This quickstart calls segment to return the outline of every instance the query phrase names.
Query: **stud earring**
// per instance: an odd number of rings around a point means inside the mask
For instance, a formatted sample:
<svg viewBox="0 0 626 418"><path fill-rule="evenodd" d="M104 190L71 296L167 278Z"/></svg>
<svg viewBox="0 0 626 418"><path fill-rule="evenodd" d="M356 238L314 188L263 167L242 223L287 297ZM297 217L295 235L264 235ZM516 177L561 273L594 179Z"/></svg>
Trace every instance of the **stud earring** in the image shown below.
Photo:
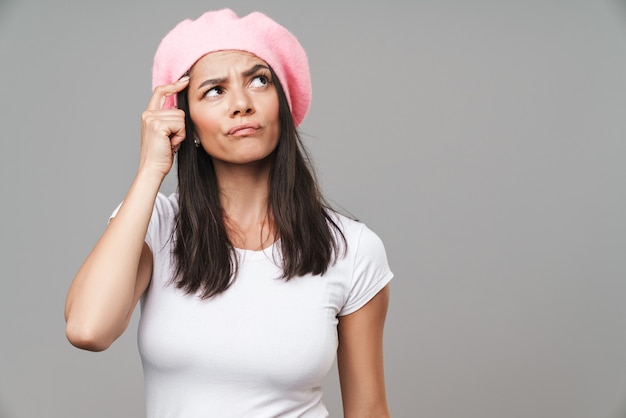
<svg viewBox="0 0 626 418"><path fill-rule="evenodd" d="M194 139L194 143L197 149L198 148L200 147L200 143L197 137L195 138Z"/></svg>

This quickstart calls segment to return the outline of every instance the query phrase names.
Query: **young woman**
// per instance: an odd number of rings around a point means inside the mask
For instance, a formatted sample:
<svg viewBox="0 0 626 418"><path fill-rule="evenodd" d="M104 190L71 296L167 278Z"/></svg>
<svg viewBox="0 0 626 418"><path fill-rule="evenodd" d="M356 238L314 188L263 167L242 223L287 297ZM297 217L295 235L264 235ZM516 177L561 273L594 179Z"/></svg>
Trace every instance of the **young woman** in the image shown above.
<svg viewBox="0 0 626 418"><path fill-rule="evenodd" d="M322 199L296 130L309 108L311 93L307 56L294 35L258 11L241 18L228 9L206 13L197 19L180 22L162 41L155 56L153 72L154 92L142 117L141 150L138 172L122 204L116 209L102 237L79 270L69 290L65 310L68 340L77 347L94 351L104 350L125 330L137 302L142 299L138 341L144 369L147 417L328 417L322 401L321 383L337 355L345 417L388 417L383 368L383 330L392 276L381 240L363 224L333 212ZM158 192L161 184L178 155L178 191L168 197Z"/></svg>

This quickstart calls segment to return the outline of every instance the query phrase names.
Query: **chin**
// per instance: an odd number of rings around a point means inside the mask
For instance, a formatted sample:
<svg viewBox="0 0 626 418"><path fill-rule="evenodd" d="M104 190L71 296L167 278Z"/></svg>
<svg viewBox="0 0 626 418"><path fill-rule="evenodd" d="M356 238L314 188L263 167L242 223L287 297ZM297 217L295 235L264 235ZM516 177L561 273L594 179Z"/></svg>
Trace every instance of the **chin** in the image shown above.
<svg viewBox="0 0 626 418"><path fill-rule="evenodd" d="M269 153L259 153L243 154L235 156L225 157L221 158L214 156L213 157L214 162L218 164L244 166L248 165L252 166L269 164L270 166L273 162L273 153L271 152Z"/></svg>

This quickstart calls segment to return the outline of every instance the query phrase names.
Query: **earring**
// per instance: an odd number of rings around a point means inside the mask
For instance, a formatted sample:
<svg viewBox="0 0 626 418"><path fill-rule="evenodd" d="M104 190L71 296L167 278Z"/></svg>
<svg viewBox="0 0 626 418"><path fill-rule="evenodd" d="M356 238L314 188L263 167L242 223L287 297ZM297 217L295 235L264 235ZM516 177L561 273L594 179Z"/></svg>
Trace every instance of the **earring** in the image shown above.
<svg viewBox="0 0 626 418"><path fill-rule="evenodd" d="M197 137L195 138L194 139L194 143L197 149L198 148L200 147L200 143Z"/></svg>

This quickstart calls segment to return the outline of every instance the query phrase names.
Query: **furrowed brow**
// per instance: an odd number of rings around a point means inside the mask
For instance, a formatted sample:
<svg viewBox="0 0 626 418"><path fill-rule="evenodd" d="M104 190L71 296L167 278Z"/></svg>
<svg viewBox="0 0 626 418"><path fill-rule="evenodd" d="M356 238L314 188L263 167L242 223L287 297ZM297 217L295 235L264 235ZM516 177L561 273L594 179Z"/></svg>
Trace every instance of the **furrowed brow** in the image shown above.
<svg viewBox="0 0 626 418"><path fill-rule="evenodd" d="M241 74L245 77L248 77L254 74L260 70L260 69L264 69L268 71L269 71L269 68L266 66L261 64L257 64L252 67Z"/></svg>
<svg viewBox="0 0 626 418"><path fill-rule="evenodd" d="M199 90L208 85L214 85L221 84L227 81L227 77L208 79L204 81L198 86L198 90ZM246 77L253 75L262 69L269 71L269 67L261 64L257 64L242 73L243 76Z"/></svg>
<svg viewBox="0 0 626 418"><path fill-rule="evenodd" d="M202 89L205 86L210 85L214 85L223 83L228 79L225 77L220 78L208 79L204 81L198 86L198 90Z"/></svg>

